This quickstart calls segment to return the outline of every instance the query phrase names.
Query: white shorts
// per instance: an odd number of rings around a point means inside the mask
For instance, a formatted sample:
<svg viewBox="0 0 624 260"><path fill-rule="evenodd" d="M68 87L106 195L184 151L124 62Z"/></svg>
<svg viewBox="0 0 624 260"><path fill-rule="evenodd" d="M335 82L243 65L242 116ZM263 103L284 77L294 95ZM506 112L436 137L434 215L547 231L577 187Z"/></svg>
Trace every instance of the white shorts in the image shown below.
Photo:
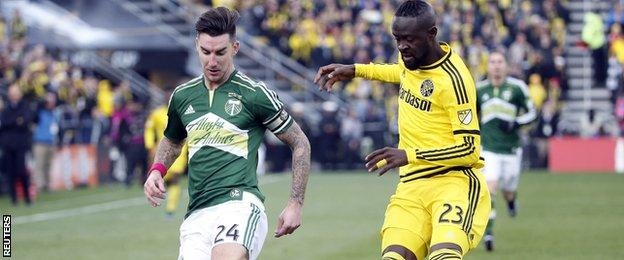
<svg viewBox="0 0 624 260"><path fill-rule="evenodd" d="M243 192L242 200L234 200L206 208L201 209L194 212L184 220L180 228L180 247L178 260L210 260L211 256L212 248L217 245L225 243L235 243L240 244L248 250L250 260L256 259L260 253L267 233L267 218L263 204L253 193Z"/></svg>
<svg viewBox="0 0 624 260"><path fill-rule="evenodd" d="M522 150L518 148L516 154L500 154L482 150L481 155L485 160L485 165L482 171L487 182L498 182L498 187L505 191L516 191L518 184L520 175Z"/></svg>

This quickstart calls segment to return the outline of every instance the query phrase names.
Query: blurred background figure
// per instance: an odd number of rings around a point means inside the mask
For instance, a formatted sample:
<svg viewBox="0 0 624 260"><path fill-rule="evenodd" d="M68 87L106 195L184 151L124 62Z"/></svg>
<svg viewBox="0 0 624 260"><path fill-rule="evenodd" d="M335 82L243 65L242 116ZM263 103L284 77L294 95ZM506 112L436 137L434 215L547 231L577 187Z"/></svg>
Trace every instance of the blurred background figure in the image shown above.
<svg viewBox="0 0 624 260"><path fill-rule="evenodd" d="M119 150L126 162L126 173L124 181L127 186L130 187L135 176L136 169L142 173L146 171L147 167L147 152L144 143L144 127L147 119L147 115L143 104L135 98L131 98L127 106L123 96L119 96L116 100L116 109L112 116L111 131L111 139L113 143ZM140 184L144 183L146 176L140 173Z"/></svg>
<svg viewBox="0 0 624 260"><path fill-rule="evenodd" d="M318 141L319 150L322 151L321 157L322 169L327 170L337 170L340 156L340 152L329 152L332 151L339 151L341 139L340 134L340 125L337 116L338 105L330 101L322 103L322 117L319 124L320 132L320 137Z"/></svg>
<svg viewBox="0 0 624 260"><path fill-rule="evenodd" d="M164 179L165 183L167 186L168 195L166 201L165 213L168 218L172 218L180 202L182 191L180 181L186 170L188 159L188 149L187 145L184 145L180 155L169 169ZM150 114L145 124L144 140L145 148L148 152L148 156L147 160L151 164L154 158L157 147L164 135L164 131L166 127L168 118L166 105L162 105L154 109ZM171 91L167 91L167 100L171 94Z"/></svg>
<svg viewBox="0 0 624 260"><path fill-rule="evenodd" d="M33 150L32 150L35 163L34 172L34 181L38 190L48 191L49 186L51 165L53 156L58 146L59 120L60 112L57 107L56 95L52 92L48 92L45 97L45 101L39 105L39 107L36 113L36 124L33 137Z"/></svg>
<svg viewBox="0 0 624 260"><path fill-rule="evenodd" d="M0 115L0 143L3 153L2 161L3 171L6 177L12 204L15 206L18 202L16 189L19 184L23 194L25 203L29 206L32 202L30 195L30 175L26 168L26 153L30 150L31 140L31 134L30 127L33 122L34 117L30 107L22 98L22 94L17 84L12 84L8 90L8 101L5 106Z"/></svg>

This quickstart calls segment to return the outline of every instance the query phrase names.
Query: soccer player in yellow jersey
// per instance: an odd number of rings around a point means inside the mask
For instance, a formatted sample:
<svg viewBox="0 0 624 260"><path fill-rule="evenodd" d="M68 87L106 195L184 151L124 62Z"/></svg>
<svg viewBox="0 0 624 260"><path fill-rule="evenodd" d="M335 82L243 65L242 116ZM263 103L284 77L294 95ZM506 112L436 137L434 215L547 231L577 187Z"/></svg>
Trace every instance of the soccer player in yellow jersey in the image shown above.
<svg viewBox="0 0 624 260"><path fill-rule="evenodd" d="M167 175L165 175L164 180L166 183L169 190L169 194L166 201L166 205L165 209L167 217L172 217L179 203L181 194L181 190L179 182L180 176L184 174L187 162L188 151L185 144L180 155L169 169ZM149 116L145 126L144 139L145 146L150 154L149 158L153 158L158 144L163 137L168 118L167 113L168 110L166 104L155 109Z"/></svg>
<svg viewBox="0 0 624 260"><path fill-rule="evenodd" d="M320 68L315 80L322 90L330 91L335 82L356 77L400 84L398 118L400 140L398 149L387 147L373 152L366 157L366 166L370 172L378 171L379 175L399 166L400 180L386 210L384 223L381 231L382 243L382 260L395 259L409 260L420 259L461 259L471 249L478 245L487 223L490 210L490 198L485 180L479 170L484 164L480 156L480 140L479 123L476 112L476 94L475 85L470 73L461 59L447 44L436 40L437 31L435 11L427 2L420 0L404 1L396 11L392 26L392 31L401 57L397 64L356 64L352 65L332 64Z"/></svg>

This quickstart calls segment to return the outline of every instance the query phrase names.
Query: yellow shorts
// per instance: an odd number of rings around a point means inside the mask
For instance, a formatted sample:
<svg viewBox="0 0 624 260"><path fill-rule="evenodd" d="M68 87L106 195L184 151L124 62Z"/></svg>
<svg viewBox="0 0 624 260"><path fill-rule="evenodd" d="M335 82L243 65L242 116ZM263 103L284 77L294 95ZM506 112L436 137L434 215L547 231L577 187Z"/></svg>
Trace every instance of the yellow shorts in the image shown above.
<svg viewBox="0 0 624 260"><path fill-rule="evenodd" d="M164 178L165 181L169 181L176 177L177 176L183 174L186 168L188 159L188 150L186 145L184 145L181 152L179 156L174 162L168 170L167 173Z"/></svg>
<svg viewBox="0 0 624 260"><path fill-rule="evenodd" d="M441 243L452 243L460 246L464 255L471 249L477 246L483 234L488 221L491 205L487 185L480 171L476 169L452 171L445 174L416 180L406 183L399 183L396 192L391 198L385 214L385 220L381 231L382 241L382 252L389 246L398 245L406 248L413 252L418 259L424 259L428 253L431 246Z"/></svg>

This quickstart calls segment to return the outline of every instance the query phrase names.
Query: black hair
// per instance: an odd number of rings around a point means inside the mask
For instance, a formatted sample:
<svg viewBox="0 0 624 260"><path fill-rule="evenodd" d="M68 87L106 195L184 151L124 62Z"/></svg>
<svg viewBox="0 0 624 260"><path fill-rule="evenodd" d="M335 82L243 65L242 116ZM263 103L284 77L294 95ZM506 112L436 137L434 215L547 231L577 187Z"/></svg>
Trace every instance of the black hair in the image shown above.
<svg viewBox="0 0 624 260"><path fill-rule="evenodd" d="M424 14L430 14L428 13L434 14L433 8L430 4L425 1L421 0L407 0L402 3L395 12L395 16L400 17L418 17Z"/></svg>
<svg viewBox="0 0 624 260"><path fill-rule="evenodd" d="M228 33L233 40L236 33L236 24L240 17L238 11L229 9L224 7L218 7L216 8L211 8L202 14L195 24L195 29L198 35L201 33L205 33L213 37Z"/></svg>

